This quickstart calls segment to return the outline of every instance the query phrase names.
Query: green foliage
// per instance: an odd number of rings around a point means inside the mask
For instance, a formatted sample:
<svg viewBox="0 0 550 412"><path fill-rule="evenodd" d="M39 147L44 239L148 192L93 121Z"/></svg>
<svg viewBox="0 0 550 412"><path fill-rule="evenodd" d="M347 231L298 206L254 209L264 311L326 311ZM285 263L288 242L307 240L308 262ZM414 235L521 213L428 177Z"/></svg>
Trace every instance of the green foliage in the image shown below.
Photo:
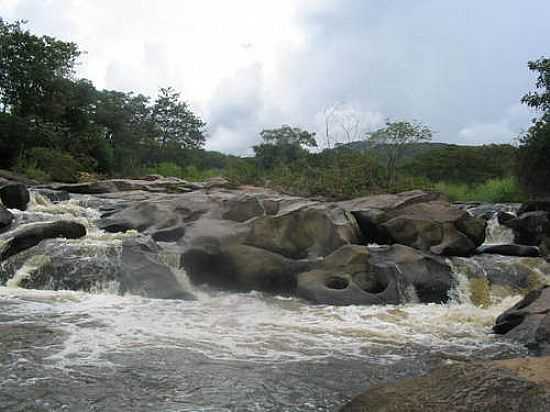
<svg viewBox="0 0 550 412"><path fill-rule="evenodd" d="M76 160L68 153L42 147L35 147L28 152L25 158L19 159L16 170L38 180L43 181L53 179L51 180L62 182L76 182L78 179L78 173L85 170L82 164Z"/></svg>
<svg viewBox="0 0 550 412"><path fill-rule="evenodd" d="M23 116L33 113L39 113L43 102L49 98L53 91L55 82L61 78L67 78L72 75L74 66L80 53L76 44L68 42L64 42L48 36L38 37L23 29L23 22L17 22L10 24L0 19L0 81L0 104L6 109L12 113Z"/></svg>
<svg viewBox="0 0 550 412"><path fill-rule="evenodd" d="M534 120L530 129L520 139L517 167L517 172L521 183L525 190L532 196L550 196L550 169L549 165L550 153L550 59L544 57L528 63L529 69L538 73L536 84L537 90L526 94L522 100L525 104L542 112L540 118Z"/></svg>
<svg viewBox="0 0 550 412"><path fill-rule="evenodd" d="M160 89L159 94L152 109L152 118L156 133L158 134L157 140L163 149L169 146L177 148L200 147L204 144L205 138L203 130L206 124L188 108L187 103L180 101L180 94L170 87Z"/></svg>
<svg viewBox="0 0 550 412"><path fill-rule="evenodd" d="M191 152L197 152L205 142L205 124L180 98L180 94L170 88L161 89L153 105L146 96L114 91L98 91L90 81L83 79L75 79L73 69L80 54L77 46L73 43L60 41L48 36L37 36L23 29L20 22L10 24L0 20L0 168L22 167L21 162L32 162L35 157L33 148L47 148L60 155L59 162L67 161L70 170L57 172L50 167L50 158L35 160L39 162L38 168L57 180L73 180L75 166L70 159L78 163L78 170L104 174L133 175L148 165L164 162L173 162L179 165L187 164ZM25 166L32 173L36 173L34 164ZM187 175L197 174L191 169Z"/></svg>
<svg viewBox="0 0 550 412"><path fill-rule="evenodd" d="M456 183L440 182L433 186L434 189L443 193L452 201L477 201L494 203L515 202L521 202L525 200L526 196L522 191L514 177L509 177L498 179L491 179L481 184L471 185Z"/></svg>
<svg viewBox="0 0 550 412"><path fill-rule="evenodd" d="M211 169L209 170L199 170L195 165L190 165L186 167L182 167L172 162L163 162L145 169L147 174L155 174L167 177L176 177L193 181L201 181L213 177L222 175L220 171Z"/></svg>
<svg viewBox="0 0 550 412"><path fill-rule="evenodd" d="M253 146L257 161L258 167L264 170L268 170L288 164L300 161L307 157L308 152L304 147L316 147L315 133L298 128L294 128L287 125L284 125L279 128L273 129L263 129L260 133L263 143Z"/></svg>
<svg viewBox="0 0 550 412"><path fill-rule="evenodd" d="M388 185L390 188L394 186L397 175L397 169L408 145L431 141L433 133L431 129L420 122L415 121L411 122L407 121L387 121L386 123L386 127L367 134L367 141L373 146L377 146L381 147L384 153L386 171L388 180Z"/></svg>
<svg viewBox="0 0 550 412"><path fill-rule="evenodd" d="M522 99L522 102L533 108L540 110L546 113L550 112L550 58L542 57L536 60L528 62L528 66L531 71L537 72L537 80L535 85L538 90L527 93Z"/></svg>
<svg viewBox="0 0 550 412"><path fill-rule="evenodd" d="M516 149L510 145L459 146L453 145L447 145L439 148L421 153L400 168L401 172L405 174L422 177L434 181L442 181L468 184L469 185L481 183L491 179L513 175L516 153Z"/></svg>
<svg viewBox="0 0 550 412"><path fill-rule="evenodd" d="M281 127L274 129L265 129L260 132L260 135L265 144L284 145L297 145L305 147L317 147L317 143L315 139L315 133L287 125L282 125Z"/></svg>

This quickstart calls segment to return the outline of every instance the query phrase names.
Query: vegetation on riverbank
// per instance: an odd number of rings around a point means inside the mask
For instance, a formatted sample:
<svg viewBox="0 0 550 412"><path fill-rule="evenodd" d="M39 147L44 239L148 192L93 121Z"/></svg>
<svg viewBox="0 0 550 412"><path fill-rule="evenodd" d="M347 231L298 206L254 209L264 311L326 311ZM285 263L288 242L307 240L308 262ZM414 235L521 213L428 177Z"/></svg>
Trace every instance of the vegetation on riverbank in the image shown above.
<svg viewBox="0 0 550 412"><path fill-rule="evenodd" d="M348 128L346 144L335 144L334 136L325 136L328 146L321 150L315 133L287 125L261 131L252 157L240 157L204 150L207 133L206 124L172 87L161 88L154 99L139 94L96 89L90 81L76 78L74 70L81 52L76 44L30 33L18 22L11 24L0 20L0 46L4 52L0 58L0 168L15 170L37 180L73 182L94 174L98 177L123 176L134 177L153 174L196 180L222 175L237 183L269 186L289 193L338 199L342 199L383 192L395 192L417 188L443 191L451 200L500 202L524 200L530 194L543 195L549 193L546 159L550 150L548 81L550 68L547 58L530 63L530 68L539 73L536 91L525 96L522 101L544 113L520 140L520 146L505 145L461 146L430 142L434 133L428 126L416 121L388 121L384 128L368 133Z"/></svg>

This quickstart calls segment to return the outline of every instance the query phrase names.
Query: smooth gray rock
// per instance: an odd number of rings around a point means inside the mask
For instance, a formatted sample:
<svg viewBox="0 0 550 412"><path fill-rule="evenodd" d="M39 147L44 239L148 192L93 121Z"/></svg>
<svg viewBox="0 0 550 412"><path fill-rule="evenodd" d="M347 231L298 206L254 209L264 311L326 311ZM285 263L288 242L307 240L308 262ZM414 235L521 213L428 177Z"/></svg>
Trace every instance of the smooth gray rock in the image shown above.
<svg viewBox="0 0 550 412"><path fill-rule="evenodd" d="M384 195L374 196L338 203L343 208L351 212L357 220L363 234L367 241L382 244L390 244L397 243L406 245L420 250L427 251L440 255L459 256L466 256L472 253L484 241L486 224L484 219L474 217L466 211L451 205L438 193L426 192L416 190L393 195Z"/></svg>
<svg viewBox="0 0 550 412"><path fill-rule="evenodd" d="M550 355L550 286L545 286L527 294L522 300L499 316L496 321L493 331L497 334L503 335L510 339L517 341L525 345L533 355L540 356L546 356Z"/></svg>
<svg viewBox="0 0 550 412"><path fill-rule="evenodd" d="M448 299L448 293L453 285L453 279L450 268L442 259L421 252L403 245L395 245L376 248L354 245L348 245L339 249L314 266L313 270L299 274L297 278L297 295L314 303L322 304L341 305L360 304L364 305L381 304L399 304L413 301L442 303Z"/></svg>
<svg viewBox="0 0 550 412"><path fill-rule="evenodd" d="M5 234L7 241L0 251L0 261L4 260L16 254L39 244L42 240L56 238L60 238L75 239L80 238L86 235L86 228L81 223L70 221L55 221L57 222L38 223L30 224L22 227L12 232Z"/></svg>

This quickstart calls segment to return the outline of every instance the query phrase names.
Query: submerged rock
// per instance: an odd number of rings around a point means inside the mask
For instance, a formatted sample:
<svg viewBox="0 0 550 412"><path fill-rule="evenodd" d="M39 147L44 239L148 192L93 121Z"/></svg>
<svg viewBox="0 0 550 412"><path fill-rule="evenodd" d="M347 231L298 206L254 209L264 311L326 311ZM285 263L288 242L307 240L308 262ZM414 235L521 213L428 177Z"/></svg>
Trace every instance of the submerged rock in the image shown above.
<svg viewBox="0 0 550 412"><path fill-rule="evenodd" d="M474 217L466 211L453 206L441 198L440 194L415 190L394 195L381 195L341 202L340 206L349 211L355 216L364 235L368 241L384 244L399 243L439 255L458 256L470 255L485 239L486 220Z"/></svg>
<svg viewBox="0 0 550 412"><path fill-rule="evenodd" d="M24 184L18 183L10 183L0 187L0 199L5 207L13 209L18 209L23 211L27 209L27 206L30 200L30 195L28 190Z"/></svg>
<svg viewBox="0 0 550 412"><path fill-rule="evenodd" d="M398 382L371 386L364 394L358 396L342 408L341 412L377 411L392 412L408 411L412 412L431 411L437 412L458 411L523 411L542 412L550 410L550 357L536 359L522 358L499 361L465 363L457 363L437 368L428 375L414 378L405 379Z"/></svg>
<svg viewBox="0 0 550 412"><path fill-rule="evenodd" d="M80 238L86 235L86 228L81 223L70 221L56 221L53 222L29 224L7 234L7 241L0 251L0 261L4 260L22 251L30 248L39 244L42 240L56 238L60 238L75 239Z"/></svg>
<svg viewBox="0 0 550 412"><path fill-rule="evenodd" d="M495 333L503 335L509 338L522 343L529 349L532 354L539 356L544 355L550 355L550 286L546 286L528 293L524 299L503 313L497 318L496 323L493 329Z"/></svg>

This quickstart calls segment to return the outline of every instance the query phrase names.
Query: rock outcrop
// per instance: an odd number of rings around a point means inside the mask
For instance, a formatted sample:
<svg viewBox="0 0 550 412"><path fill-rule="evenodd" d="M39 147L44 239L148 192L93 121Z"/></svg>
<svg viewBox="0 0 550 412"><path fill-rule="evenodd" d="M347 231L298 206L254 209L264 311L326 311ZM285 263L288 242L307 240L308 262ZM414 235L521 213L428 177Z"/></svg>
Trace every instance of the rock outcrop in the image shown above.
<svg viewBox="0 0 550 412"><path fill-rule="evenodd" d="M425 192L416 190L393 195L372 196L339 203L341 207L349 211L355 216L364 235L368 241L383 244L399 243L439 255L462 256L470 255L479 246L483 243L485 236L486 220L474 217L466 211L452 206L437 193Z"/></svg>
<svg viewBox="0 0 550 412"><path fill-rule="evenodd" d="M65 191L70 193L89 194L98 194L140 190L144 191L162 193L176 193L187 192L202 188L202 185L189 182L185 180L173 177L162 177L152 180L120 179L114 179L88 182L69 184L53 184L45 186L45 188Z"/></svg>
<svg viewBox="0 0 550 412"><path fill-rule="evenodd" d="M23 211L27 209L27 206L30 200L30 196L29 192L24 184L18 183L10 183L0 187L0 199L5 207L13 209L18 209Z"/></svg>
<svg viewBox="0 0 550 412"><path fill-rule="evenodd" d="M535 355L539 356L544 355L550 355L550 286L545 286L527 294L525 298L499 316L493 329L495 333L500 334L523 344Z"/></svg>
<svg viewBox="0 0 550 412"><path fill-rule="evenodd" d="M449 292L453 284L453 278L449 267L443 260L402 245L372 248L354 245L348 245L339 249L314 266L313 270L299 274L297 278L297 295L315 303L337 305L362 304L366 305L377 304L397 304L416 301L441 303L447 301Z"/></svg>
<svg viewBox="0 0 550 412"><path fill-rule="evenodd" d="M80 238L86 235L86 229L81 223L70 221L55 221L57 222L37 223L26 225L12 232L5 234L6 240L0 251L0 261L4 260L16 254L39 244L42 240L56 238L60 238L75 239Z"/></svg>
<svg viewBox="0 0 550 412"><path fill-rule="evenodd" d="M541 412L550 410L550 357L543 358L522 358L497 361L462 363L455 363L437 368L426 376L405 379L398 382L371 386L364 394L358 396L342 408L340 412L397 412L406 411L415 412L432 411L436 412L459 411L526 411Z"/></svg>

